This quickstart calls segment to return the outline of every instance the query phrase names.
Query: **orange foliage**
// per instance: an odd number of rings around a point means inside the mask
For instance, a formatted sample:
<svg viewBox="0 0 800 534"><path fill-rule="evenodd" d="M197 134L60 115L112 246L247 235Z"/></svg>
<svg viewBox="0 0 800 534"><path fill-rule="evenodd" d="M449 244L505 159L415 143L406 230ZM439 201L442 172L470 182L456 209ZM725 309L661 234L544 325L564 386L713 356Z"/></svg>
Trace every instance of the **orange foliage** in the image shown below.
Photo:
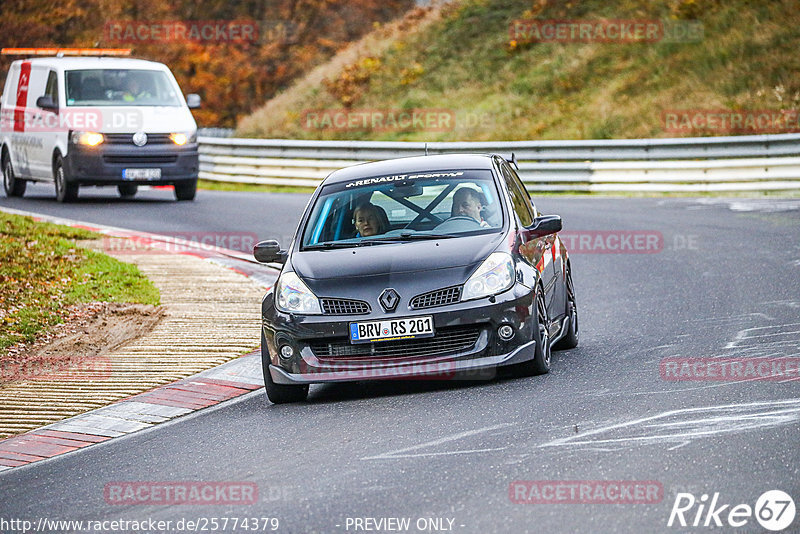
<svg viewBox="0 0 800 534"><path fill-rule="evenodd" d="M56 3L40 3L21 0L0 0L0 45L5 47L20 46L72 46L133 47L134 56L167 63L186 93L199 93L203 99L203 108L194 112L199 126L233 127L239 117L246 115L287 86L296 78L329 58L339 49L371 30L374 22L382 23L397 17L413 6L413 0L273 0L269 2L254 2L246 0L212 0L196 3L192 0L176 0L170 3L150 0L61 0ZM110 38L104 27L109 22L210 21L253 20L259 25L258 41L220 42L170 41L121 43ZM9 64L15 58L1 57L0 62L0 83L4 83Z"/></svg>

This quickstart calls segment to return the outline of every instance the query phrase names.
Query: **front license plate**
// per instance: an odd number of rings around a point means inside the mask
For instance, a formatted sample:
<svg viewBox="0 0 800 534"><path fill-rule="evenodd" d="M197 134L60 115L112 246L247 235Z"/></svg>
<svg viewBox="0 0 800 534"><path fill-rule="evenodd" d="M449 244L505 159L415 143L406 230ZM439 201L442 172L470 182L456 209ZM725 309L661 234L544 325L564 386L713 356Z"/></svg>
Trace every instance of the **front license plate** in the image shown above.
<svg viewBox="0 0 800 534"><path fill-rule="evenodd" d="M350 323L350 343L361 343L410 339L422 337L430 337L434 335L433 322L432 316L421 316L417 317L363 322L356 322Z"/></svg>
<svg viewBox="0 0 800 534"><path fill-rule="evenodd" d="M123 169L122 175L125 180L144 180L161 179L161 168L151 169L145 169L138 168L134 169Z"/></svg>

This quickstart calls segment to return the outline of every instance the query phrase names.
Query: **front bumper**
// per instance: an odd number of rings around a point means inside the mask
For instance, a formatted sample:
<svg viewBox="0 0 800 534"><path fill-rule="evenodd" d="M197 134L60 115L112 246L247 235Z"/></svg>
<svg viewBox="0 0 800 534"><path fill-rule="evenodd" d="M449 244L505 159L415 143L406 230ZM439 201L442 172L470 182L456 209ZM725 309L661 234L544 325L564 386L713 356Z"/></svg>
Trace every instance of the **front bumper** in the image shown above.
<svg viewBox="0 0 800 534"><path fill-rule="evenodd" d="M164 143L138 147L132 144L125 145L115 144L102 144L96 147L87 147L70 144L68 154L64 159L67 181L81 185L112 185L129 184L152 185L167 185L197 181L199 169L198 147L195 142L181 146ZM161 178L132 180L123 178L123 169L157 169L161 169Z"/></svg>
<svg viewBox="0 0 800 534"><path fill-rule="evenodd" d="M395 315L405 317L433 315L435 336L412 341L406 354L401 341L388 341L358 345L357 355L353 356L348 336L350 322L390 318L389 315L367 316L360 315L342 316L292 316L276 311L270 292L263 302L262 359L265 370L276 384L301 384L389 379L481 379L494 378L496 367L524 362L534 357L534 338L535 318L532 314L533 295L530 288L517 284L513 288L494 298L494 303L487 298L435 308L417 310ZM508 341L501 340L496 330L502 325L511 325L515 335ZM448 332L462 340L461 346L449 351L445 339ZM279 347L286 344L292 345L293 355L289 358L280 358ZM461 336L461 332L469 332L472 338ZM430 352L425 351L429 339Z"/></svg>

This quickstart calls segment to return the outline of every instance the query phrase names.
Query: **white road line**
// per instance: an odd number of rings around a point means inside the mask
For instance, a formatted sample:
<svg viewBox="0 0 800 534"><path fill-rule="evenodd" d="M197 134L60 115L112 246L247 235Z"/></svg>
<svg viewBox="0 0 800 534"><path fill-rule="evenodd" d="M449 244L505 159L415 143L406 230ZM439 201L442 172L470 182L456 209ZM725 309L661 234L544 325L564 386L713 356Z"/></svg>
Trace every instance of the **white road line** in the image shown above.
<svg viewBox="0 0 800 534"><path fill-rule="evenodd" d="M700 437L706 437L731 432L749 431L758 428L790 423L800 420L800 400L790 399L776 401L701 407L667 411L660 414L609 425L574 436L559 438L538 446L541 447L597 446L603 444L632 445L636 443L649 443L685 441ZM688 426L713 422L719 423L716 428L678 433L645 435L647 431L658 426L670 426L675 425ZM640 434L626 437L601 439L587 439L601 434L641 426ZM712 416L671 423L655 423L656 421L676 416L685 417L695 414ZM726 411L732 414L713 417L710 412ZM748 410L762 410L755 413L747 413Z"/></svg>
<svg viewBox="0 0 800 534"><path fill-rule="evenodd" d="M424 453L416 455L403 455L407 452L435 446L454 441L467 437L511 426L514 426L510 423L506 423L463 432L453 435L405 448L380 454L375 456L364 457L360 460L389 459L400 458L405 457L437 455L460 454L479 452L484 452L494 450L502 450L500 449L482 449L460 450L435 453Z"/></svg>

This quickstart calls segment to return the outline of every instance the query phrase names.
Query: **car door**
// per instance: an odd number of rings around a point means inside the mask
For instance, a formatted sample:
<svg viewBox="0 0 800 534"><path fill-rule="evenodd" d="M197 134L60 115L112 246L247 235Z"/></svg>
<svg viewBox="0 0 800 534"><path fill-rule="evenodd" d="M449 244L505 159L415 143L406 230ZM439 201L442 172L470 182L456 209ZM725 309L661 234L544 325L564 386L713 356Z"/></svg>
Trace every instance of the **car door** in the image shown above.
<svg viewBox="0 0 800 534"><path fill-rule="evenodd" d="M51 154L46 152L46 138L50 137L48 124L52 122L52 112L38 107L36 103L38 98L45 95L46 83L50 69L43 66L33 65L28 85L26 112L27 123L25 129L26 144L28 149L28 161L30 172L30 176L36 179L52 179Z"/></svg>
<svg viewBox="0 0 800 534"><path fill-rule="evenodd" d="M548 310L548 314L552 319L555 305L556 279L554 267L552 250L553 244L553 235L531 238L527 232L520 231L520 252L540 273L545 293L545 300ZM500 166L503 177L510 195L514 212L522 231L532 225L535 216L530 199L521 182L507 163L503 162Z"/></svg>
<svg viewBox="0 0 800 534"><path fill-rule="evenodd" d="M42 160L43 166L41 170L42 178L53 180L52 168L51 164L54 151L58 141L59 136L66 136L66 132L60 124L60 113L66 112L63 109L59 110L59 85L56 71L52 69L48 71L44 92L41 96L49 96L53 102L57 106L56 110L37 108L36 109L42 119L40 136L42 141L41 151L39 156ZM35 98L33 103L35 107Z"/></svg>

